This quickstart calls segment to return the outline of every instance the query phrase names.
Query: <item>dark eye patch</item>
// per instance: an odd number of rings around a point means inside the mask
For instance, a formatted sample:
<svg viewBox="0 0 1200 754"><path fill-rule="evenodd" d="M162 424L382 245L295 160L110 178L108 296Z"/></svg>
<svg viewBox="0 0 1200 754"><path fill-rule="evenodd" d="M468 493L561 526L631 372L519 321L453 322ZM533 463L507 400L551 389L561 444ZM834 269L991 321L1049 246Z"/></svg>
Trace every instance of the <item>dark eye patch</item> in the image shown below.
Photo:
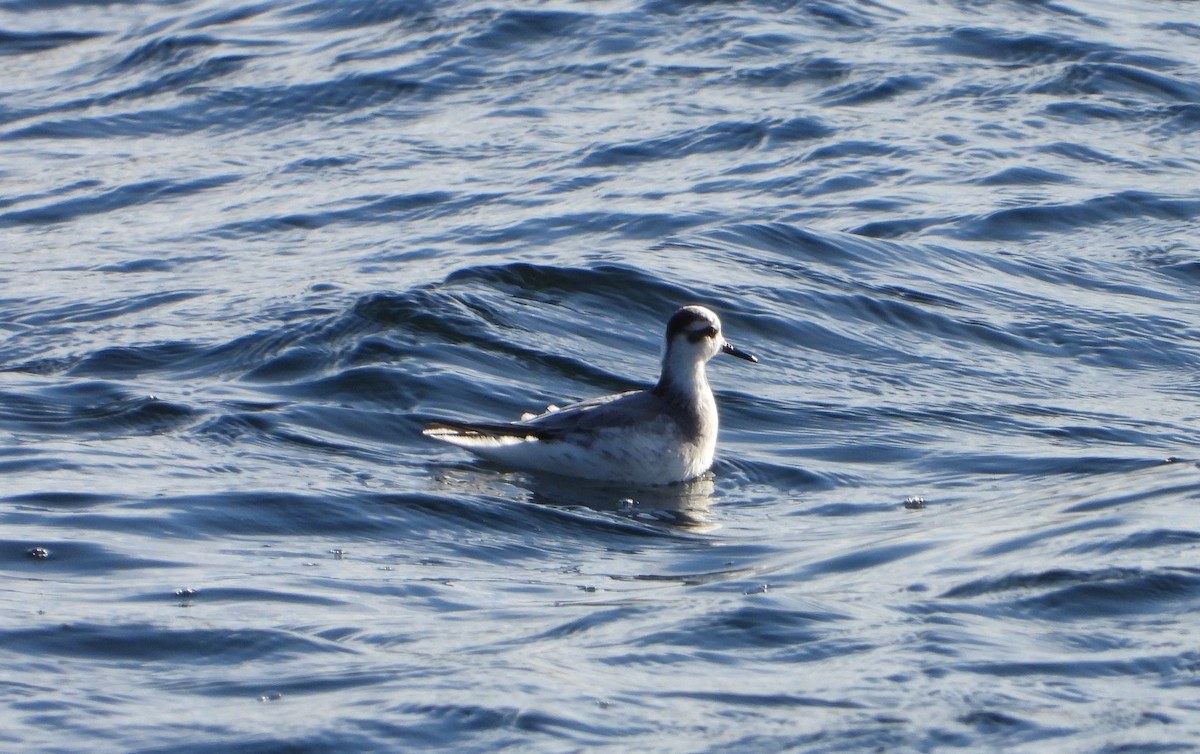
<svg viewBox="0 0 1200 754"><path fill-rule="evenodd" d="M711 326L699 331L688 333L688 341L693 343L697 342L703 338L712 338L716 337L718 330L714 327Z"/></svg>

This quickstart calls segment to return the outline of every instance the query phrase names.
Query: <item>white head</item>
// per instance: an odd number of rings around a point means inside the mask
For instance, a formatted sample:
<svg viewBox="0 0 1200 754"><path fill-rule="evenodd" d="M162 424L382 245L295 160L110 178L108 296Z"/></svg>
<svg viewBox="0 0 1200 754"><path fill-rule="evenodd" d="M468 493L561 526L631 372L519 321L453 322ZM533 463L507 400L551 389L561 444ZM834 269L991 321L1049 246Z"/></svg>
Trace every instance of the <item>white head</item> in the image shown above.
<svg viewBox="0 0 1200 754"><path fill-rule="evenodd" d="M720 322L716 314L703 306L689 305L678 309L667 322L665 352L663 360L664 370L693 369L720 353L724 353L753 362L758 362L756 357L735 347L723 338Z"/></svg>

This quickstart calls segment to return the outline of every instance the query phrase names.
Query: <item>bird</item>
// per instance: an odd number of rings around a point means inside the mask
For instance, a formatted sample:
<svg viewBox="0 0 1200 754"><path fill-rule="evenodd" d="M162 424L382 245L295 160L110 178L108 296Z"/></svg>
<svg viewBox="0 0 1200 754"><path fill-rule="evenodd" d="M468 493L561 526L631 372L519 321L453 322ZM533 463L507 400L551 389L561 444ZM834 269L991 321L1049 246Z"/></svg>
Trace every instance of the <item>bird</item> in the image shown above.
<svg viewBox="0 0 1200 754"><path fill-rule="evenodd" d="M459 446L485 459L516 470L542 472L600 482L653 486L689 481L707 472L713 463L718 430L717 405L706 375L706 363L718 354L727 354L757 364L757 357L732 345L723 337L720 320L712 310L694 303L677 309L667 321L659 380L653 387L600 397L557 408L552 406L544 413L512 422L464 421L449 419L431 420L422 431L425 436Z"/></svg>

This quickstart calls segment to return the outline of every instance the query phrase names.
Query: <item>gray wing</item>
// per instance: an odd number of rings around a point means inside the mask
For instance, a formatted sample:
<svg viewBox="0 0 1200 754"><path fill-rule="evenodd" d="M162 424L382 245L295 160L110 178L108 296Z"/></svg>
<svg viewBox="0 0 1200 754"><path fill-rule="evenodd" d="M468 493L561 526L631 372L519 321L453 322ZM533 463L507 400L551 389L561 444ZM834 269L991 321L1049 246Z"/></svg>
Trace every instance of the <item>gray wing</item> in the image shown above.
<svg viewBox="0 0 1200 754"><path fill-rule="evenodd" d="M559 438L572 433L592 433L603 429L625 427L649 423L669 416L665 402L650 391L632 391L576 403L555 411L551 411L517 424L537 431L539 437L545 435L545 439Z"/></svg>
<svg viewBox="0 0 1200 754"><path fill-rule="evenodd" d="M463 436L490 437L532 437L543 440L556 440L572 435L587 435L604 429L644 424L668 415L663 400L649 391L633 391L603 397L577 403L518 422L483 422L448 420L436 420L429 423L424 431L428 434L454 434Z"/></svg>

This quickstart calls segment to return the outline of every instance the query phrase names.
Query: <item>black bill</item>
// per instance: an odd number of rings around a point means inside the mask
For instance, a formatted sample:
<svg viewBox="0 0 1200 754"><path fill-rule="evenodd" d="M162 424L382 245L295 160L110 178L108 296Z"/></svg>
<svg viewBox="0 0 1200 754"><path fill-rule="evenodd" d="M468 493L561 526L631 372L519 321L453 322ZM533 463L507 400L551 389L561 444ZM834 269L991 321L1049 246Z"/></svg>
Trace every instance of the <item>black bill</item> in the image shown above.
<svg viewBox="0 0 1200 754"><path fill-rule="evenodd" d="M722 346L722 352L729 355L755 363L759 363L757 357L750 353L734 346L728 342L725 342Z"/></svg>

